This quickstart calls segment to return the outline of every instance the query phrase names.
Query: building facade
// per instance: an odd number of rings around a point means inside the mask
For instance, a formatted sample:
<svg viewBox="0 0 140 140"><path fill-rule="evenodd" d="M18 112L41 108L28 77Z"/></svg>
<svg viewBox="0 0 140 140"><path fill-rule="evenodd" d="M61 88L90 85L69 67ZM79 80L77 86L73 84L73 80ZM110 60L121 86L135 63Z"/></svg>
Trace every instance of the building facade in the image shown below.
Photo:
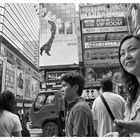
<svg viewBox="0 0 140 140"><path fill-rule="evenodd" d="M8 90L12 91L16 96L17 99L22 100L33 100L37 93L38 93L39 87L39 82L41 79L39 73L39 17L35 9L35 5L37 5L38 4L28 3L1 3L0 6L0 55L1 71L0 69L2 82L1 89L1 91Z"/></svg>
<svg viewBox="0 0 140 140"><path fill-rule="evenodd" d="M128 11L129 4L122 4L113 3L109 4L89 4L87 5L81 4L79 8L80 10L80 22L82 37L83 57L83 61L85 69L86 87L91 87L100 85L99 84L101 79L106 76L113 76L114 74L115 73L119 71L118 53L118 49L120 42L120 41L124 36L128 34L128 28L126 16L127 9Z"/></svg>

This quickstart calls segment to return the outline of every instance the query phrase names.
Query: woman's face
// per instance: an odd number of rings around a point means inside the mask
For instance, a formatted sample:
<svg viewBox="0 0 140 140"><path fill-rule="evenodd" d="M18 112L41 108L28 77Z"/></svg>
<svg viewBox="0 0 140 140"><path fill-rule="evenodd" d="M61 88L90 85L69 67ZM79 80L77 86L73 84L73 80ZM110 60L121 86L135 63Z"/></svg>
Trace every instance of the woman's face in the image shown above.
<svg viewBox="0 0 140 140"><path fill-rule="evenodd" d="M120 60L121 64L123 67L127 72L132 74L136 76L136 77L139 76L140 76L140 71L139 73L140 69L140 41L135 38L131 38L126 40L125 40L122 45L119 54L120 52Z"/></svg>

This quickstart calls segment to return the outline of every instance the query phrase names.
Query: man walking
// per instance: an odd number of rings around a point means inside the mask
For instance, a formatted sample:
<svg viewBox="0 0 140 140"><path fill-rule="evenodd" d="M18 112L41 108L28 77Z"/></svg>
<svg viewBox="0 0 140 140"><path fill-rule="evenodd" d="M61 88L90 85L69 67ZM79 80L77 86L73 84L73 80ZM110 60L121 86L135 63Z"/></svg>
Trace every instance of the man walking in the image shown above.
<svg viewBox="0 0 140 140"><path fill-rule="evenodd" d="M69 108L67 114L65 123L66 135L68 137L75 137L73 136L82 137L88 136L90 137L95 136L95 133L93 123L93 119L92 112L89 106L85 101L85 100L80 97L82 93L84 86L84 79L81 75L76 72L71 72L67 74L66 74L61 78L62 82L62 87L61 91L64 96L64 99L68 102L69 106Z"/></svg>
<svg viewBox="0 0 140 140"><path fill-rule="evenodd" d="M107 133L113 131L113 122L102 100L100 96L98 96L93 103L92 109L93 115L94 123L98 136L101 137L105 135ZM124 115L125 106L125 102L123 98L120 95L113 93L113 85L112 80L108 77L107 77L103 79L100 84L101 85L101 89L103 93L102 93L107 103L113 114L116 119L123 119Z"/></svg>

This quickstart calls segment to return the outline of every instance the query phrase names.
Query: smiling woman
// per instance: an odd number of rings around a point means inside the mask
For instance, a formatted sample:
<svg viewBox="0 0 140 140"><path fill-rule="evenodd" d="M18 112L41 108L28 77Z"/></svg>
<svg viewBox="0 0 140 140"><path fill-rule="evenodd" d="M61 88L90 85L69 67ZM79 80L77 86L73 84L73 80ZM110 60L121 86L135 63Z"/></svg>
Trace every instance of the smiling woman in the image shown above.
<svg viewBox="0 0 140 140"><path fill-rule="evenodd" d="M123 120L115 120L115 123L116 131L118 131L120 136L127 136L128 134L132 136L140 136L140 122L139 124L140 116L140 72L139 74L140 68L140 34L136 35L128 35L124 38L122 40L120 44L119 53L119 59L120 65L122 69L122 74L124 82L126 89L126 94L128 95L125 113L125 119ZM112 135L107 135L110 136Z"/></svg>

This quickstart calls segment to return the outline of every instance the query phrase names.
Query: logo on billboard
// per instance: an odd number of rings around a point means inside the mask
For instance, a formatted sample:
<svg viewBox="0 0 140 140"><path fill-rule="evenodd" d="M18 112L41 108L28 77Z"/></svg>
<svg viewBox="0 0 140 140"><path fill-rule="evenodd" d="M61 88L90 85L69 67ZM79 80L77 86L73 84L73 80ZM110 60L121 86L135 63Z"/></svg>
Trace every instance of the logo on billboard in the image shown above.
<svg viewBox="0 0 140 140"><path fill-rule="evenodd" d="M126 18L122 17L109 17L111 18L107 17L109 18L101 18L91 19L87 19L83 20L83 28L89 28L104 27L110 27L123 26L127 25L127 21Z"/></svg>

